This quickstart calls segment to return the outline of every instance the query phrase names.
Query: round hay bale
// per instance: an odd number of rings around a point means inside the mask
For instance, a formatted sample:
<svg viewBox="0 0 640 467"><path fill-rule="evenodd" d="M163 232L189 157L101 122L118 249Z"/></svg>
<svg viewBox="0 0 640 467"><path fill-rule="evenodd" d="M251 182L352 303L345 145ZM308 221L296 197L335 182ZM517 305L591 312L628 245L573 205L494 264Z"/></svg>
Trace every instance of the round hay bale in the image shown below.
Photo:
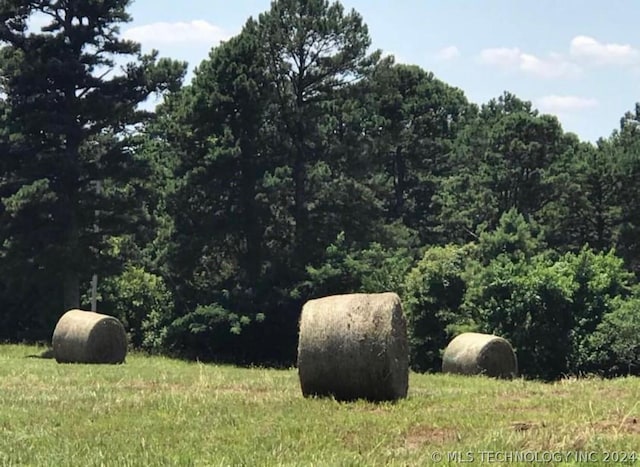
<svg viewBox="0 0 640 467"><path fill-rule="evenodd" d="M124 328L118 319L111 316L80 310L69 310L61 317L55 328L52 339L53 355L58 363L109 363L113 364L122 363L125 359L127 348L127 340Z"/></svg>
<svg viewBox="0 0 640 467"><path fill-rule="evenodd" d="M406 397L408 388L408 367L409 355L405 317L399 297L395 293L353 294L331 296L308 301L303 307L299 325L299 339L297 364L303 396L332 396L338 400L367 399L373 401L395 400Z"/></svg>
<svg viewBox="0 0 640 467"><path fill-rule="evenodd" d="M498 336L476 333L463 333L452 340L444 351L442 368L443 372L470 375L480 374L500 378L511 378L517 376L517 360L513 349L508 341Z"/></svg>

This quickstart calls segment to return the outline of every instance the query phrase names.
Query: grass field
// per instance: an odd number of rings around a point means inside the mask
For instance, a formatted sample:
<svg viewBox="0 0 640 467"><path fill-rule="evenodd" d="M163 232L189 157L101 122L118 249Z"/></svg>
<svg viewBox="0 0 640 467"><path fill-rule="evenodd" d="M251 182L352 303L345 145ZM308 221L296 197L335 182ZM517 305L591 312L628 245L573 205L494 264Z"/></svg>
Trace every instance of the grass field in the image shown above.
<svg viewBox="0 0 640 467"><path fill-rule="evenodd" d="M408 399L395 403L376 404L367 402L341 403L328 399L303 399L295 370L249 369L196 363L132 354L124 365L113 366L56 364L54 360L28 357L42 353L43 347L4 345L0 347L0 462L4 465L90 466L95 465L250 465L430 465L485 464L532 465L584 464L584 460L604 465L616 460L634 464L634 449L640 455L640 378L566 380L551 384L521 380L499 381L486 378L411 374Z"/></svg>

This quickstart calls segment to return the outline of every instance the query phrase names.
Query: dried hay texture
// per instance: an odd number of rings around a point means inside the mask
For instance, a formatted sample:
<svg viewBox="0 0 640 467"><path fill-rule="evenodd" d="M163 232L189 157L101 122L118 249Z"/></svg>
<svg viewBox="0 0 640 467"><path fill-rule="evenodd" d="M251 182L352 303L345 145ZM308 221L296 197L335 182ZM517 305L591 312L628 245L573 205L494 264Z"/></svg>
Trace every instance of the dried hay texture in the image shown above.
<svg viewBox="0 0 640 467"><path fill-rule="evenodd" d="M70 310L61 317L56 326L52 337L53 355L58 363L108 363L115 364L124 362L127 350L127 340L124 328L118 319L111 316L80 310Z"/></svg>
<svg viewBox="0 0 640 467"><path fill-rule="evenodd" d="M444 351L442 368L443 372L470 375L480 374L500 378L514 378L517 374L517 359L513 349L508 341L498 336L476 333L463 333L452 340Z"/></svg>
<svg viewBox="0 0 640 467"><path fill-rule="evenodd" d="M408 388L408 369L409 355L405 317L399 297L395 293L353 294L331 296L308 301L303 308L300 320L298 354L297 364L303 396L332 396L338 400L367 399L373 401L395 400L406 397Z"/></svg>

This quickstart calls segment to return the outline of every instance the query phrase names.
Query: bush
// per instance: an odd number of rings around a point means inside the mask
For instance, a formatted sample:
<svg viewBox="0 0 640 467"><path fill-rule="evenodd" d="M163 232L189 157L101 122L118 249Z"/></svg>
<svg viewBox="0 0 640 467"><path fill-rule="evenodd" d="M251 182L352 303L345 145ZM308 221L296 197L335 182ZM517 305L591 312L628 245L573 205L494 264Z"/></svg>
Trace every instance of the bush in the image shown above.
<svg viewBox="0 0 640 467"><path fill-rule="evenodd" d="M477 250L480 261L485 265L503 254L515 261L527 260L538 254L543 253L545 245L543 239L544 235L539 225L533 220L527 221L523 215L513 208L502 214L496 229L492 231L484 231L480 233Z"/></svg>
<svg viewBox="0 0 640 467"><path fill-rule="evenodd" d="M603 367L594 366L594 362L599 360L592 355L594 348L590 341L592 335L601 324L605 316L617 309L632 292L632 286L635 280L633 274L625 269L623 258L617 257L613 251L606 253L596 253L586 247L578 254L567 254L556 264L562 273L572 278L574 284L571 298L573 323L570 337L571 345L567 372L577 374L594 371L601 372L607 369Z"/></svg>
<svg viewBox="0 0 640 467"><path fill-rule="evenodd" d="M640 296L625 300L617 298L614 302L614 309L605 315L592 334L585 339L584 348L585 361L584 365L586 369L599 373L605 376L640 375Z"/></svg>
<svg viewBox="0 0 640 467"><path fill-rule="evenodd" d="M567 371L567 361L571 346L569 341L572 324L571 314L572 310L571 305L572 279L564 275L550 261L539 255L530 261L513 262L501 256L489 264L471 283L465 306L481 325L481 330L486 333L495 334L508 340L516 350L521 374L525 376L547 379L553 379Z"/></svg>
<svg viewBox="0 0 640 467"><path fill-rule="evenodd" d="M380 243L372 243L363 249L355 249L348 247L344 233L340 233L332 244L327 247L325 254L324 262L319 266L307 266L307 280L297 288L298 295L308 297L318 297L346 293L369 293L392 292L400 293L405 276L413 264L413 255L405 248L384 248Z"/></svg>
<svg viewBox="0 0 640 467"><path fill-rule="evenodd" d="M122 323L128 333L129 341L134 347L157 352L164 350L164 338L166 334L166 327L171 321L173 310L173 303L172 296L162 277L149 272L140 267L129 265L120 275L107 278L100 284L101 302L99 311L117 317Z"/></svg>
<svg viewBox="0 0 640 467"><path fill-rule="evenodd" d="M602 356L602 348L594 344L592 335L601 325L605 317L618 307L632 291L633 275L624 268L623 261L613 253L596 253L586 247L578 254L569 253L554 261L545 252L529 258L521 255L515 257L502 254L471 275L464 306L470 316L479 323L483 332L494 333L508 339L516 349L522 375L552 380L566 374L580 374L588 372L605 372L609 370L597 362L611 361Z"/></svg>
<svg viewBox="0 0 640 467"><path fill-rule="evenodd" d="M402 296L408 322L411 359L411 367L417 371L430 371L439 370L441 366L441 353L454 333L463 329L472 330L473 326L468 317L461 313L460 309L466 290L466 283L464 275L467 257L470 251L468 247L447 246L445 247L434 247L426 251L423 257L407 275Z"/></svg>
<svg viewBox="0 0 640 467"><path fill-rule="evenodd" d="M243 330L254 322L260 322L264 321L264 315L258 314L252 318L248 316L231 312L223 306L217 303L204 306L200 305L195 310L175 319L167 326L165 331L164 346L172 353L191 358L239 363L244 363L244 356L248 351L249 344L245 342Z"/></svg>

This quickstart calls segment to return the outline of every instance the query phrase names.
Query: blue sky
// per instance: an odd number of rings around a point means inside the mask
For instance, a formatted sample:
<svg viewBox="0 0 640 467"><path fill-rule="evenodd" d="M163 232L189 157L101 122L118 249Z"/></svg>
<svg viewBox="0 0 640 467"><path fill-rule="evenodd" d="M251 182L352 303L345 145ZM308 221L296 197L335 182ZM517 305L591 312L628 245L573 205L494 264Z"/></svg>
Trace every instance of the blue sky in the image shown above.
<svg viewBox="0 0 640 467"><path fill-rule="evenodd" d="M374 47L396 56L397 61L419 65L449 84L461 88L472 102L480 104L500 95L505 90L533 103L541 112L557 115L566 131L575 132L581 139L591 141L608 136L618 127L620 118L640 100L640 30L636 22L640 15L640 1L629 0L465 0L342 0L344 8L359 11L368 26ZM271 0L135 0L129 10L135 20L122 28L125 35L142 43L144 49L157 48L163 56L188 61L192 67L200 63L220 41L238 33L247 19L269 9Z"/></svg>

